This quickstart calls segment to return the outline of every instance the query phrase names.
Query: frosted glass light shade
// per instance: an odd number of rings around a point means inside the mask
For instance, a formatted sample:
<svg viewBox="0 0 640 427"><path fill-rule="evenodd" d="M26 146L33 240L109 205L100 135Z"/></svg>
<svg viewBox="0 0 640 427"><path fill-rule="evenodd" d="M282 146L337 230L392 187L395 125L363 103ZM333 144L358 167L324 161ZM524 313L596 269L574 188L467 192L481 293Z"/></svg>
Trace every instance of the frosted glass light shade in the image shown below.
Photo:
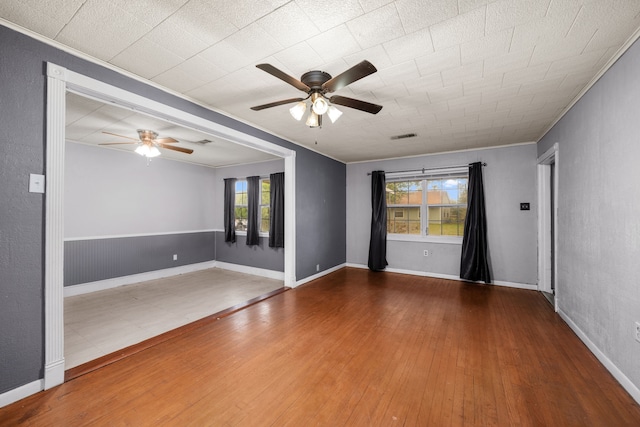
<svg viewBox="0 0 640 427"><path fill-rule="evenodd" d="M328 111L328 113L327 113L332 123L335 123L342 114L342 112L336 108L332 106L329 106Z"/></svg>
<svg viewBox="0 0 640 427"><path fill-rule="evenodd" d="M310 127L318 127L319 125L318 119L318 115L313 111L311 111L306 121L306 125Z"/></svg>
<svg viewBox="0 0 640 427"><path fill-rule="evenodd" d="M306 103L302 101L301 101L291 108L289 110L292 117L298 121L300 121L304 114L306 110Z"/></svg>
<svg viewBox="0 0 640 427"><path fill-rule="evenodd" d="M313 110L317 115L321 115L327 112L329 105L327 101L323 98L319 97L313 101Z"/></svg>
<svg viewBox="0 0 640 427"><path fill-rule="evenodd" d="M161 154L158 148L154 146L150 146L145 144L140 144L134 151L138 154L149 158L158 156Z"/></svg>

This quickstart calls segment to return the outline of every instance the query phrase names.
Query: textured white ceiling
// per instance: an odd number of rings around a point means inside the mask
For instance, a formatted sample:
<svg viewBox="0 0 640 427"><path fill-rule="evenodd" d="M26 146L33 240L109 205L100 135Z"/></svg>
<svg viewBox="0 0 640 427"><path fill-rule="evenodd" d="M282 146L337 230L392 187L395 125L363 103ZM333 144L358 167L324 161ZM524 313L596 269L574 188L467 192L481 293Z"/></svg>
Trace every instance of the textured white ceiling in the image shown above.
<svg viewBox="0 0 640 427"><path fill-rule="evenodd" d="M0 3L0 17L56 41L288 139L346 162L405 156L537 141L584 89L630 40L636 39L640 22L640 0L320 0L137 0L5 0ZM259 63L268 63L297 78L308 70L323 70L335 76L366 58L375 65L379 71L335 93L385 106L377 116L340 106L344 114L334 125L327 120L321 129L311 129L289 116L288 105L252 112L251 106L305 95L254 66ZM392 141L391 136L416 132L416 138Z"/></svg>
<svg viewBox="0 0 640 427"><path fill-rule="evenodd" d="M126 138L138 138L137 129L150 130L158 133L158 138L172 137L179 142L170 145L195 150L190 154L160 148L162 156L169 159L213 167L219 167L277 159L273 155L259 151L234 143L219 139L203 133L176 125L157 118L67 92L66 98L65 135L67 141L96 146L105 143L120 143L116 145L102 145L103 149L121 150L133 152L137 146L136 142ZM115 136L110 134L120 135L124 137Z"/></svg>

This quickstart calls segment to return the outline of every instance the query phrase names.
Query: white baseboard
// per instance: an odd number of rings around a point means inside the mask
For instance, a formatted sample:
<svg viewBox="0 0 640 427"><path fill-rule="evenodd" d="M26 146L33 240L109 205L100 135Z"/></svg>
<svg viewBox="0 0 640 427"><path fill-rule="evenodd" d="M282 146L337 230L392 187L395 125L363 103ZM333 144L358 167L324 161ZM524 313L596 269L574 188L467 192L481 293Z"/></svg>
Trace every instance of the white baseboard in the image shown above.
<svg viewBox="0 0 640 427"><path fill-rule="evenodd" d="M122 286L145 281L158 279L202 270L216 267L216 261L205 262L158 270L126 276L109 279L64 287L64 297L79 295Z"/></svg>
<svg viewBox="0 0 640 427"><path fill-rule="evenodd" d="M566 313L559 308L558 313L561 317L596 357L639 405L640 403L640 390L602 351L598 348Z"/></svg>
<svg viewBox="0 0 640 427"><path fill-rule="evenodd" d="M41 391L44 389L44 380L37 380L32 382L16 388L1 394L0 395L0 408L8 405Z"/></svg>
<svg viewBox="0 0 640 427"><path fill-rule="evenodd" d="M243 273L253 275L259 276L276 280L280 280L284 281L284 272L258 268L254 267L217 261L216 263L216 267L222 269Z"/></svg>
<svg viewBox="0 0 640 427"><path fill-rule="evenodd" d="M411 275L444 279L474 283L460 278L459 276L437 273L393 268L386 268L384 271L388 272ZM524 284L520 283L503 281L495 281L489 285L501 286L531 290L537 290L537 285ZM364 269L368 269L367 265L351 263L347 263L345 266Z"/></svg>
<svg viewBox="0 0 640 427"><path fill-rule="evenodd" d="M56 386L64 383L65 365L65 359L63 358L50 363L45 365L44 380L43 384L44 390L46 390Z"/></svg>
<svg viewBox="0 0 640 427"><path fill-rule="evenodd" d="M347 266L348 265L344 263L339 265L338 265L331 268L323 271L311 276L309 276L303 279L296 281L295 287L297 287L309 282L317 279L336 271L343 268Z"/></svg>

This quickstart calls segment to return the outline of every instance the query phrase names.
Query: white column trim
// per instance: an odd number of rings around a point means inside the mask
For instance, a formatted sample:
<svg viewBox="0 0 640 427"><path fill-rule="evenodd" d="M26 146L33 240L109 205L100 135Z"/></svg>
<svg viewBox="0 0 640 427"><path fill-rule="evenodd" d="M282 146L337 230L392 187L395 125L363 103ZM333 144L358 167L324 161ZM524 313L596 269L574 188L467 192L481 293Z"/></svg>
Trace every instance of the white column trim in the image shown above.
<svg viewBox="0 0 640 427"><path fill-rule="evenodd" d="M45 208L45 346L44 389L48 389L64 382L64 328L63 307L64 217L63 206L64 202L65 118L66 86L66 69L49 63L47 67L47 105L46 142L46 185Z"/></svg>

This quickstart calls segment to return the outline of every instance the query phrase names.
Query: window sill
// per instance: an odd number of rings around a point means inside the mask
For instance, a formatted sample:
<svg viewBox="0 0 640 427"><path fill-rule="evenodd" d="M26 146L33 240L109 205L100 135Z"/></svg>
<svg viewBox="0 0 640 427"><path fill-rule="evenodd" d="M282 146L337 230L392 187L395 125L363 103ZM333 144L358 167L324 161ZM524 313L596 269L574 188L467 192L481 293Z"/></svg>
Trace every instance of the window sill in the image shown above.
<svg viewBox="0 0 640 427"><path fill-rule="evenodd" d="M461 245L463 238L460 236L423 236L411 235L391 234L387 234L387 241L398 241L415 242L428 243L451 244L456 244Z"/></svg>
<svg viewBox="0 0 640 427"><path fill-rule="evenodd" d="M260 232L259 235L259 237L264 238L262 237L267 238L269 237L269 233L267 232ZM242 236L246 236L248 232L244 231L236 231L236 235ZM224 231L223 229L222 231Z"/></svg>

